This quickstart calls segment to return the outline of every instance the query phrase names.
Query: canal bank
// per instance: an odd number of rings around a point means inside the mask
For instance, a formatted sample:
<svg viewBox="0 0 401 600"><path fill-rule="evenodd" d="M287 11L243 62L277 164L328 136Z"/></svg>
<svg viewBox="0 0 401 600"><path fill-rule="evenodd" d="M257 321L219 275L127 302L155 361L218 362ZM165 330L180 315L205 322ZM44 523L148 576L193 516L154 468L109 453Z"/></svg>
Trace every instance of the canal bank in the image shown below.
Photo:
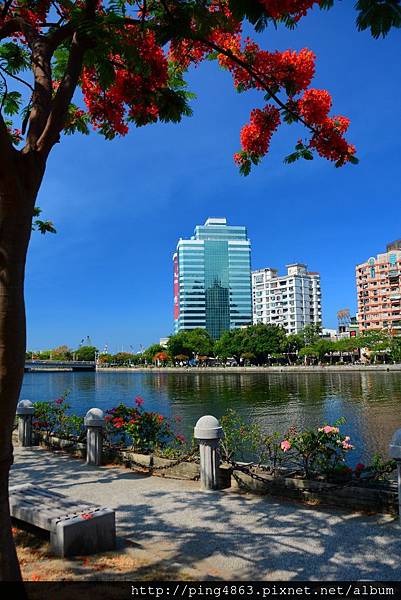
<svg viewBox="0 0 401 600"><path fill-rule="evenodd" d="M256 373L328 373L371 372L401 372L401 363L396 364L364 365L316 365L310 366L303 365L285 366L264 366L210 367L156 367L152 366L142 367L97 367L95 371L102 372L132 372L147 373L151 372L160 373L192 373L196 374L215 373L245 373L249 374Z"/></svg>

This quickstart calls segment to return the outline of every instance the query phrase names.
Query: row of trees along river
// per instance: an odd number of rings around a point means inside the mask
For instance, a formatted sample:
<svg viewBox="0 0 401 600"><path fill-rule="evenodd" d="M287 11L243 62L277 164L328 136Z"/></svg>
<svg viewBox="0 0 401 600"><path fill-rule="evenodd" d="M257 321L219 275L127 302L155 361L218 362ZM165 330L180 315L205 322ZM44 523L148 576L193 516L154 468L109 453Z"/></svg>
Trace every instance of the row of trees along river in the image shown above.
<svg viewBox="0 0 401 600"><path fill-rule="evenodd" d="M202 364L207 365L230 362L253 365L278 364L306 364L346 362L356 362L360 360L375 362L399 362L401 358L401 337L392 336L387 330L365 332L361 335L335 340L322 337L320 325L307 325L300 333L287 335L283 328L275 325L260 324L244 328L224 332L219 340L214 341L204 329L197 329L184 331L170 337L166 347L154 343L145 350L139 353L118 352L117 354L99 353L95 346L83 346L74 350L65 345L49 350L38 352L30 351L26 353L26 359L94 361L96 357L100 365L109 366L151 365Z"/></svg>

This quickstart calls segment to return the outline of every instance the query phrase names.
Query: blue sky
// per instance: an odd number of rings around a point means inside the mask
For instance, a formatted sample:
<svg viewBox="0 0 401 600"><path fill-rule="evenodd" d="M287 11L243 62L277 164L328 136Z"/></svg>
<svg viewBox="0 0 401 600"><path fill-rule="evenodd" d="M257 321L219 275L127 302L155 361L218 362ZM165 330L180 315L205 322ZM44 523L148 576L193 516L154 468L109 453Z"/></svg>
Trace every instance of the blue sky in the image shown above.
<svg viewBox="0 0 401 600"><path fill-rule="evenodd" d="M273 139L270 154L246 179L239 175L231 157L239 148L239 133L254 106L263 106L263 98L257 93L236 94L230 75L209 62L189 73L190 89L197 94L193 117L177 125L154 125L132 130L126 138L107 143L99 135L65 137L53 152L37 203L56 224L58 235L33 234L27 265L26 297L28 318L28 348L40 350L66 343L75 348L87 334L100 349L106 344L111 351L138 349L172 332L172 255L178 238L191 235L196 224L203 223L208 216L226 216L231 224L246 225L252 241L252 268L272 266L284 271L285 264L296 261L306 262L311 270L321 272L324 326L336 327L336 311L344 306L356 311L354 265L385 249L385 243L401 236L400 115L401 79L399 75L401 32L396 30L383 40L373 40L368 32L356 32L353 2L346 1L329 12L317 10L301 21L296 31L267 29L258 39L266 49L310 48L318 55L314 87L328 89L334 97L334 114L343 114L352 118L348 138L357 145L360 164L339 169L322 159L286 166L281 160L292 151L299 134L298 126L283 126Z"/></svg>

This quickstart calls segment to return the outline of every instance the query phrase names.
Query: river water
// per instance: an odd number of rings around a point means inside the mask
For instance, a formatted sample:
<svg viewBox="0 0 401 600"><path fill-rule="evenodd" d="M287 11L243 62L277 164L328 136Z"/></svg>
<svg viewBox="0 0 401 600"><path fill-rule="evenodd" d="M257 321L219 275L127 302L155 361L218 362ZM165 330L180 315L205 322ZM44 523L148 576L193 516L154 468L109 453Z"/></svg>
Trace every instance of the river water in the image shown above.
<svg viewBox="0 0 401 600"><path fill-rule="evenodd" d="M386 456L389 442L394 430L401 428L401 373L380 372L292 373L212 373L208 372L167 373L115 372L79 373L69 372L39 373L25 373L21 397L35 401L56 399L65 392L69 391L68 402L73 413L84 415L89 408L97 407L107 410L121 402L131 404L137 395L143 396L145 409L159 412L166 416L181 418L180 431L189 436L197 419L206 413L220 417L231 407L252 422L256 422L267 432L285 432L291 424L300 429L318 426L327 423L332 424L338 417L346 417L346 423L340 430L350 436L355 448L350 457L350 463L367 462L376 451Z"/></svg>

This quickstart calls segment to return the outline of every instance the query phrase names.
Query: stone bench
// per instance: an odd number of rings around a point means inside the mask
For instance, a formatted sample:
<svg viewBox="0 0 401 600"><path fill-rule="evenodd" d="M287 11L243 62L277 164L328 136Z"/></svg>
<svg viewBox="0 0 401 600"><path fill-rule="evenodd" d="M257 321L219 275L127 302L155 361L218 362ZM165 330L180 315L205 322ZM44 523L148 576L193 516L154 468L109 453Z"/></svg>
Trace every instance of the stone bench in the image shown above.
<svg viewBox="0 0 401 600"><path fill-rule="evenodd" d="M115 512L109 509L96 506L88 502L70 499L56 492L50 491L32 484L23 484L10 487L9 492L10 511L12 517L28 523L50 532L51 551L61 557L90 554L114 549L116 543L115 520Z"/></svg>

